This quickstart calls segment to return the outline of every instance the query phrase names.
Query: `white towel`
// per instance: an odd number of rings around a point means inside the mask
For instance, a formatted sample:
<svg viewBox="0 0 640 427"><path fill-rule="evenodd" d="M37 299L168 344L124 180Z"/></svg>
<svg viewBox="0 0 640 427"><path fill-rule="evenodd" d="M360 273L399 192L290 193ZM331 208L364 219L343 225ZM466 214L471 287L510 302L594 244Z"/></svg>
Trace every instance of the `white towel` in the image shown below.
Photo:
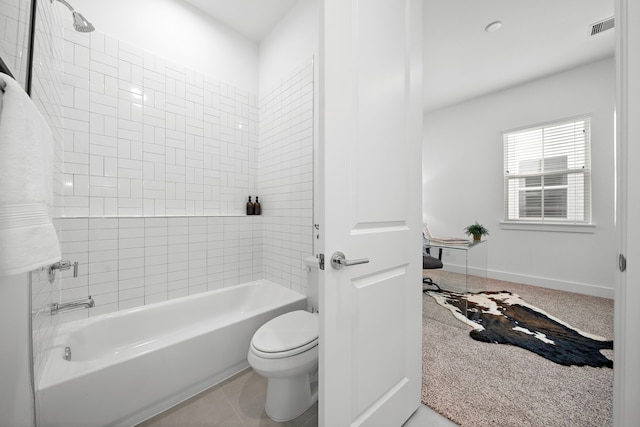
<svg viewBox="0 0 640 427"><path fill-rule="evenodd" d="M15 80L0 72L0 84L5 86L4 93L0 92L2 99L0 114L0 276L8 276L30 271L60 261L60 248L56 232L50 219L49 208L52 204L53 194L53 140L49 127L27 94Z"/></svg>

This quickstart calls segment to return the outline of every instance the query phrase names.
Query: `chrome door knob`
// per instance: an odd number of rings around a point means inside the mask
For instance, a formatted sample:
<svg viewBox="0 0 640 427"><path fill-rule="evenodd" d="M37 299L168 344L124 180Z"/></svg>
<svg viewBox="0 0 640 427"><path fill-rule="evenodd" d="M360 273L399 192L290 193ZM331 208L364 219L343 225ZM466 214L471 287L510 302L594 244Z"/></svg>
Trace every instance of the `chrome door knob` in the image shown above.
<svg viewBox="0 0 640 427"><path fill-rule="evenodd" d="M365 258L352 260L347 260L343 252L337 251L332 255L331 260L331 264L333 268L338 270L343 268L345 266L349 266L361 264L369 263L369 259Z"/></svg>

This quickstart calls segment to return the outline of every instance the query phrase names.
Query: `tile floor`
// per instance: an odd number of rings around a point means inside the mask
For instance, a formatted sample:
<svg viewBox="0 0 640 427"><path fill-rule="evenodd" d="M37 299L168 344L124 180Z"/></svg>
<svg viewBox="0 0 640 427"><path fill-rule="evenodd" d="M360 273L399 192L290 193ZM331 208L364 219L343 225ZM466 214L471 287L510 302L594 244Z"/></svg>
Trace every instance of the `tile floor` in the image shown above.
<svg viewBox="0 0 640 427"><path fill-rule="evenodd" d="M172 408L136 426L137 427L263 427L314 427L318 425L318 408L317 403L297 418L288 422L282 423L275 422L268 417L264 409L267 383L265 379L249 368Z"/></svg>
<svg viewBox="0 0 640 427"><path fill-rule="evenodd" d="M255 373L252 369L248 368L223 382L140 424L135 427L278 427L318 427L318 407L317 403L296 419L283 423L274 422L265 414L264 405L267 385L266 379ZM455 427L456 425L429 408L422 405L402 427Z"/></svg>

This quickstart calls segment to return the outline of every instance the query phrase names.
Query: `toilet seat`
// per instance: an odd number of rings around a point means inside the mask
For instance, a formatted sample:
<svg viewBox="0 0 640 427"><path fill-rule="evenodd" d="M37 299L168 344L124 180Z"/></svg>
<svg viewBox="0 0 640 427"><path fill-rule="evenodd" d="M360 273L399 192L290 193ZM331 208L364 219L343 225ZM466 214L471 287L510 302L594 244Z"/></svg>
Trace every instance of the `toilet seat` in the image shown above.
<svg viewBox="0 0 640 427"><path fill-rule="evenodd" d="M299 310L283 314L273 319L263 325L257 330L252 339L250 349L253 354L261 358L272 359L290 357L302 353L311 349L318 345L318 316L303 310Z"/></svg>

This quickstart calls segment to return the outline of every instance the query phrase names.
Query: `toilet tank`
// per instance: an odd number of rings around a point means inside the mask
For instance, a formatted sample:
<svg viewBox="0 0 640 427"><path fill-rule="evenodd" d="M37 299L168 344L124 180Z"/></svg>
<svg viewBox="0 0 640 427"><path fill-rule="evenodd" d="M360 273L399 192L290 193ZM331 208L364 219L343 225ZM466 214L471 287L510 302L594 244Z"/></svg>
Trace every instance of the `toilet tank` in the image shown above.
<svg viewBox="0 0 640 427"><path fill-rule="evenodd" d="M307 295L309 304L314 311L318 311L319 307L319 271L320 273L319 264L319 259L311 255L305 258L304 257L305 268L307 276L307 285L308 295Z"/></svg>

